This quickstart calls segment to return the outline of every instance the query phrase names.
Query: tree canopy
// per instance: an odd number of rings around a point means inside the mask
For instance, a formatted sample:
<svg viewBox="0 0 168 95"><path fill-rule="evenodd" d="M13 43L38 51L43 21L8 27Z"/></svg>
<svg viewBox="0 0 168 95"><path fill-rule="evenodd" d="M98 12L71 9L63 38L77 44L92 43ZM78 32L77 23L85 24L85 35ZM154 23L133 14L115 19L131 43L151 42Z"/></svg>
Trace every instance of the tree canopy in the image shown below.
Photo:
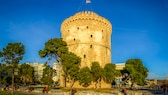
<svg viewBox="0 0 168 95"><path fill-rule="evenodd" d="M105 82L109 83L113 83L111 82L115 80L115 71L116 73L115 68L115 64L109 63L105 65L104 70L104 78Z"/></svg>
<svg viewBox="0 0 168 95"><path fill-rule="evenodd" d="M146 81L145 83L145 78L147 77L148 69L145 67L140 59L130 59L126 61L125 69L123 70L126 70L130 76L131 78L132 83L137 83L139 85L145 85Z"/></svg>
<svg viewBox="0 0 168 95"><path fill-rule="evenodd" d="M68 51L67 45L65 41L64 41L60 38L53 38L55 39L51 39L46 42L45 45L44 49L39 51L39 54L41 58L48 57L53 58L54 57L58 63L59 61L60 63L60 58L62 55L63 54L67 53Z"/></svg>
<svg viewBox="0 0 168 95"><path fill-rule="evenodd" d="M10 71L12 70L9 70L8 66L5 64L0 64L0 84L11 84L11 76L8 76L12 73Z"/></svg>
<svg viewBox="0 0 168 95"><path fill-rule="evenodd" d="M74 53L70 52L69 53L62 55L61 59L62 69L64 73L63 75L65 78L65 82L68 77L71 83L71 87L72 87L75 81L78 80L79 68L80 70L79 65L80 67L81 58L75 55ZM66 84L65 85L66 87Z"/></svg>
<svg viewBox="0 0 168 95"><path fill-rule="evenodd" d="M11 66L12 72L12 87L13 89L14 83L14 77L15 69L17 69L20 59L21 61L25 52L24 45L23 44L18 42L19 43L8 43L8 44L5 48L4 47L2 51L0 51L0 55L2 62L9 64L10 68ZM12 89L12 94L13 94L13 90Z"/></svg>
<svg viewBox="0 0 168 95"><path fill-rule="evenodd" d="M43 84L45 84L49 85L53 83L53 78L52 80L53 77L53 73L56 71L54 70L48 65L47 64L46 62L44 65L43 74L41 80Z"/></svg>
<svg viewBox="0 0 168 95"><path fill-rule="evenodd" d="M22 64L21 64L18 70L18 75L22 83L26 84L29 83L33 83L35 79L34 73L35 71L34 72L34 67L33 67L28 64L24 64L26 63Z"/></svg>
<svg viewBox="0 0 168 95"><path fill-rule="evenodd" d="M100 82L101 84L101 80L103 77L103 69L98 62L92 62L91 68L91 72L93 77L93 81L97 82L95 84L95 88L99 88L101 86ZM99 85L99 86L98 87L98 85Z"/></svg>
<svg viewBox="0 0 168 95"><path fill-rule="evenodd" d="M25 52L24 47L24 45L20 43L8 43L8 44L5 48L4 47L2 51L0 51L0 55L2 62L4 62L11 65L13 68L16 68L20 60L22 60L23 56Z"/></svg>
<svg viewBox="0 0 168 95"><path fill-rule="evenodd" d="M44 49L39 51L39 53L40 57L44 58L45 57L55 58L55 60L59 63L61 63L62 69L64 73L65 74L61 74L64 76L65 84L65 88L66 86L67 78L69 79L71 83L71 88L76 80L77 80L79 71L80 68L79 68L81 60L81 58L77 56L73 53L68 51L67 43L60 38L53 38L55 39L51 39L45 43L45 45Z"/></svg>
<svg viewBox="0 0 168 95"><path fill-rule="evenodd" d="M85 68L81 68L79 74L79 81L80 85L84 86L85 87L89 86L91 83L93 79L91 72L91 70L87 67L83 67Z"/></svg>

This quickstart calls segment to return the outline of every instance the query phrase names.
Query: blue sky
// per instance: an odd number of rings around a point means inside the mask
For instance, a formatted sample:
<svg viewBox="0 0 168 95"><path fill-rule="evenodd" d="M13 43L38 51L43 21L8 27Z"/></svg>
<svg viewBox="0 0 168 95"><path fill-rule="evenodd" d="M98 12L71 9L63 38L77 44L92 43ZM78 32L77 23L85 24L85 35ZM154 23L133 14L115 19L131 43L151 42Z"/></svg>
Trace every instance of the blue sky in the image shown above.
<svg viewBox="0 0 168 95"><path fill-rule="evenodd" d="M73 15L78 12L88 9L104 17L109 20L112 24L113 29L112 30L112 63L121 63L126 61L131 58L140 58L145 66L149 69L149 78L158 78L162 79L168 76L168 40L168 4L168 0L91 0L91 4L85 5L85 0L0 0L0 51L4 47L10 42L20 42L24 44L26 52L22 61L23 62L39 62L41 63L45 61L39 57L38 52L39 50L44 48L44 43L52 38L61 38L60 27L62 22L67 18Z"/></svg>

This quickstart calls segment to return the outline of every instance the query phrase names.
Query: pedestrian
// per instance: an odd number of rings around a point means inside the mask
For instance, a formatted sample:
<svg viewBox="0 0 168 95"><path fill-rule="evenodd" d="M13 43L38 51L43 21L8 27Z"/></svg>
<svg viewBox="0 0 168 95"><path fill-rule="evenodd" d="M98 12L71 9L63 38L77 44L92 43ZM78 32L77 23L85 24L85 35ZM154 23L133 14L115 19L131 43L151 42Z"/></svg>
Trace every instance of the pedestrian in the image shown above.
<svg viewBox="0 0 168 95"><path fill-rule="evenodd" d="M165 93L165 95L168 95L168 86L166 86Z"/></svg>
<svg viewBox="0 0 168 95"><path fill-rule="evenodd" d="M124 95L127 95L127 91L125 87L123 90Z"/></svg>
<svg viewBox="0 0 168 95"><path fill-rule="evenodd" d="M163 85L163 91L164 95L166 95L166 85Z"/></svg>
<svg viewBox="0 0 168 95"><path fill-rule="evenodd" d="M76 89L72 89L71 94L71 95L75 95L76 91L77 93Z"/></svg>

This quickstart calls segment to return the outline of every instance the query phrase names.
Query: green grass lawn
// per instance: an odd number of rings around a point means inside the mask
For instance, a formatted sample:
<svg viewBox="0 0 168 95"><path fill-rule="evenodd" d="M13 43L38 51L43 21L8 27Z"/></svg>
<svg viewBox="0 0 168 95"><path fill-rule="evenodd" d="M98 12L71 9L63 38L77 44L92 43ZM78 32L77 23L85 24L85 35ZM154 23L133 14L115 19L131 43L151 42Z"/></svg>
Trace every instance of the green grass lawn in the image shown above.
<svg viewBox="0 0 168 95"><path fill-rule="evenodd" d="M0 95L11 95L13 94L11 92L7 91L0 91ZM18 92L14 92L14 94L13 95L35 95L33 94L29 94Z"/></svg>

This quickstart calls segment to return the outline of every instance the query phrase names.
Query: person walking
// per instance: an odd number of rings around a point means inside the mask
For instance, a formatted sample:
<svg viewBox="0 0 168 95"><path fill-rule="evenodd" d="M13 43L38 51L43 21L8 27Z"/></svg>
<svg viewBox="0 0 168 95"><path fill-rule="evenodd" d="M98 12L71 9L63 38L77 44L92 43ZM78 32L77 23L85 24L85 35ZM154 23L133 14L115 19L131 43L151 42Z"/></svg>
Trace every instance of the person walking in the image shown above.
<svg viewBox="0 0 168 95"><path fill-rule="evenodd" d="M127 91L125 87L123 90L124 95L127 95Z"/></svg>
<svg viewBox="0 0 168 95"><path fill-rule="evenodd" d="M74 94L78 91L76 89L72 89L71 91L71 95L76 95Z"/></svg>

